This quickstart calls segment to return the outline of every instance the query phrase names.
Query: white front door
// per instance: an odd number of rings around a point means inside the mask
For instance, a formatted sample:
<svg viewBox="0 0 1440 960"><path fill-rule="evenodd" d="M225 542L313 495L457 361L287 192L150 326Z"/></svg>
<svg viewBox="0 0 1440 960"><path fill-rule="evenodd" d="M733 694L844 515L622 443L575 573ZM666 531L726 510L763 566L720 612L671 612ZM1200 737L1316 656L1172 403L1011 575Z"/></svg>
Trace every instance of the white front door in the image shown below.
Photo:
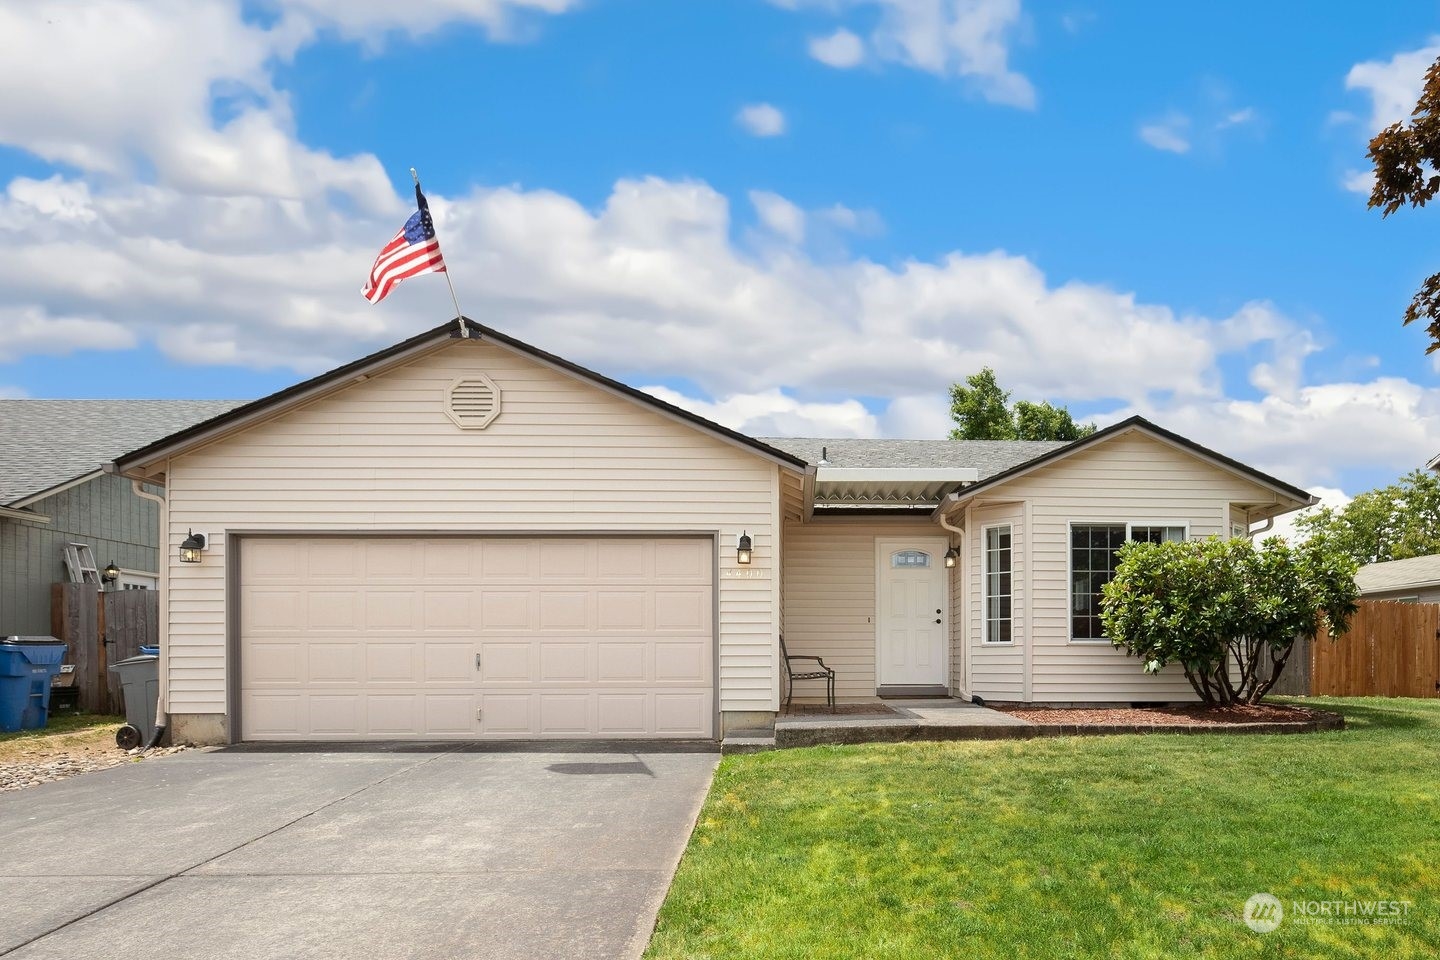
<svg viewBox="0 0 1440 960"><path fill-rule="evenodd" d="M945 538L877 539L877 682L879 686L948 686L948 577L943 558L948 546Z"/></svg>

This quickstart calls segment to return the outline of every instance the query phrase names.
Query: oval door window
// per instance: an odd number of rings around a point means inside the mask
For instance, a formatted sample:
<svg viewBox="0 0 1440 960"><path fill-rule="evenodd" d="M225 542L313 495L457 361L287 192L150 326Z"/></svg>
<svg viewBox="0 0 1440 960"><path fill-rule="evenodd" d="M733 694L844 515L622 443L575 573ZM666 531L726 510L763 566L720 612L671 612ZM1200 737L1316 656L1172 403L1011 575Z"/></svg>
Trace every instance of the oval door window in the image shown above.
<svg viewBox="0 0 1440 960"><path fill-rule="evenodd" d="M925 568L930 566L930 555L924 551L914 550L906 550L893 553L891 557L892 568Z"/></svg>

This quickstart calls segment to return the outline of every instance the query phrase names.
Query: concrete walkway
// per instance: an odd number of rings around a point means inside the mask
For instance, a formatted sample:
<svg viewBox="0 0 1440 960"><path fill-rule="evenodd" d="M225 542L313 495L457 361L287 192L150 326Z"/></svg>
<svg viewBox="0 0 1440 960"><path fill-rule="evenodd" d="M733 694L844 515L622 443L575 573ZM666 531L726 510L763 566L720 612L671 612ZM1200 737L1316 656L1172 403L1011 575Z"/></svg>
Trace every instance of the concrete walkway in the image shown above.
<svg viewBox="0 0 1440 960"><path fill-rule="evenodd" d="M550 745L543 752L486 750L441 745L348 749L331 752L240 750L189 753L145 761L0 796L0 954L15 960L87 957L142 960L248 958L639 957L716 767L715 745L658 747Z"/></svg>
<svg viewBox="0 0 1440 960"><path fill-rule="evenodd" d="M773 745L780 748L829 744L846 744L927 739L990 739L1016 735L1022 732L1011 728L1033 729L1033 725L1021 718L959 699L937 698L886 701L894 715L858 714L803 714L777 718Z"/></svg>

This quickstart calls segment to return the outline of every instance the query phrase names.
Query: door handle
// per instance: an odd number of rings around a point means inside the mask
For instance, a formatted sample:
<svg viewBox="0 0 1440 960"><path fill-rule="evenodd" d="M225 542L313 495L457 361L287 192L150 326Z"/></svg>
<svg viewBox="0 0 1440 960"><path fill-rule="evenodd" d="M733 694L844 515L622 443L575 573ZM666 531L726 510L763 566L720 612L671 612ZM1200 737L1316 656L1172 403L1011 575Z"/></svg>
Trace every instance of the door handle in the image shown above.
<svg viewBox="0 0 1440 960"><path fill-rule="evenodd" d="M478 672L482 669L482 655L478 652L475 656L475 667Z"/></svg>
<svg viewBox="0 0 1440 960"><path fill-rule="evenodd" d="M936 618L934 622L937 624L941 624L942 623L942 619L940 618Z"/></svg>

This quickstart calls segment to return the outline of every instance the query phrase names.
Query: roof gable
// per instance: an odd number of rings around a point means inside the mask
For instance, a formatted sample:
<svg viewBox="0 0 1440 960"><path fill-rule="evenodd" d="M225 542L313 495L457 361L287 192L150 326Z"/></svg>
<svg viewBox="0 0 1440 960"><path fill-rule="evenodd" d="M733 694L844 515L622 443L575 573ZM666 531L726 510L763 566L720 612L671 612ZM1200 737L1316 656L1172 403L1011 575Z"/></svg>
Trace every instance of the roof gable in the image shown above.
<svg viewBox="0 0 1440 960"><path fill-rule="evenodd" d="M1018 478L1124 435L1139 432L1218 468L1257 484L1295 503L1292 509L1316 503L1318 499L1304 490L1273 477L1161 427L1139 416L1132 416L1095 433L996 474L981 482L949 496L936 510L937 514L946 512L959 503Z"/></svg>
<svg viewBox="0 0 1440 960"><path fill-rule="evenodd" d="M805 470L805 460L669 403L466 318L458 318L385 349L232 410L114 458L112 470L136 476L147 467L263 421L447 345L454 340L472 337L509 349L539 363L647 408L795 471Z"/></svg>

